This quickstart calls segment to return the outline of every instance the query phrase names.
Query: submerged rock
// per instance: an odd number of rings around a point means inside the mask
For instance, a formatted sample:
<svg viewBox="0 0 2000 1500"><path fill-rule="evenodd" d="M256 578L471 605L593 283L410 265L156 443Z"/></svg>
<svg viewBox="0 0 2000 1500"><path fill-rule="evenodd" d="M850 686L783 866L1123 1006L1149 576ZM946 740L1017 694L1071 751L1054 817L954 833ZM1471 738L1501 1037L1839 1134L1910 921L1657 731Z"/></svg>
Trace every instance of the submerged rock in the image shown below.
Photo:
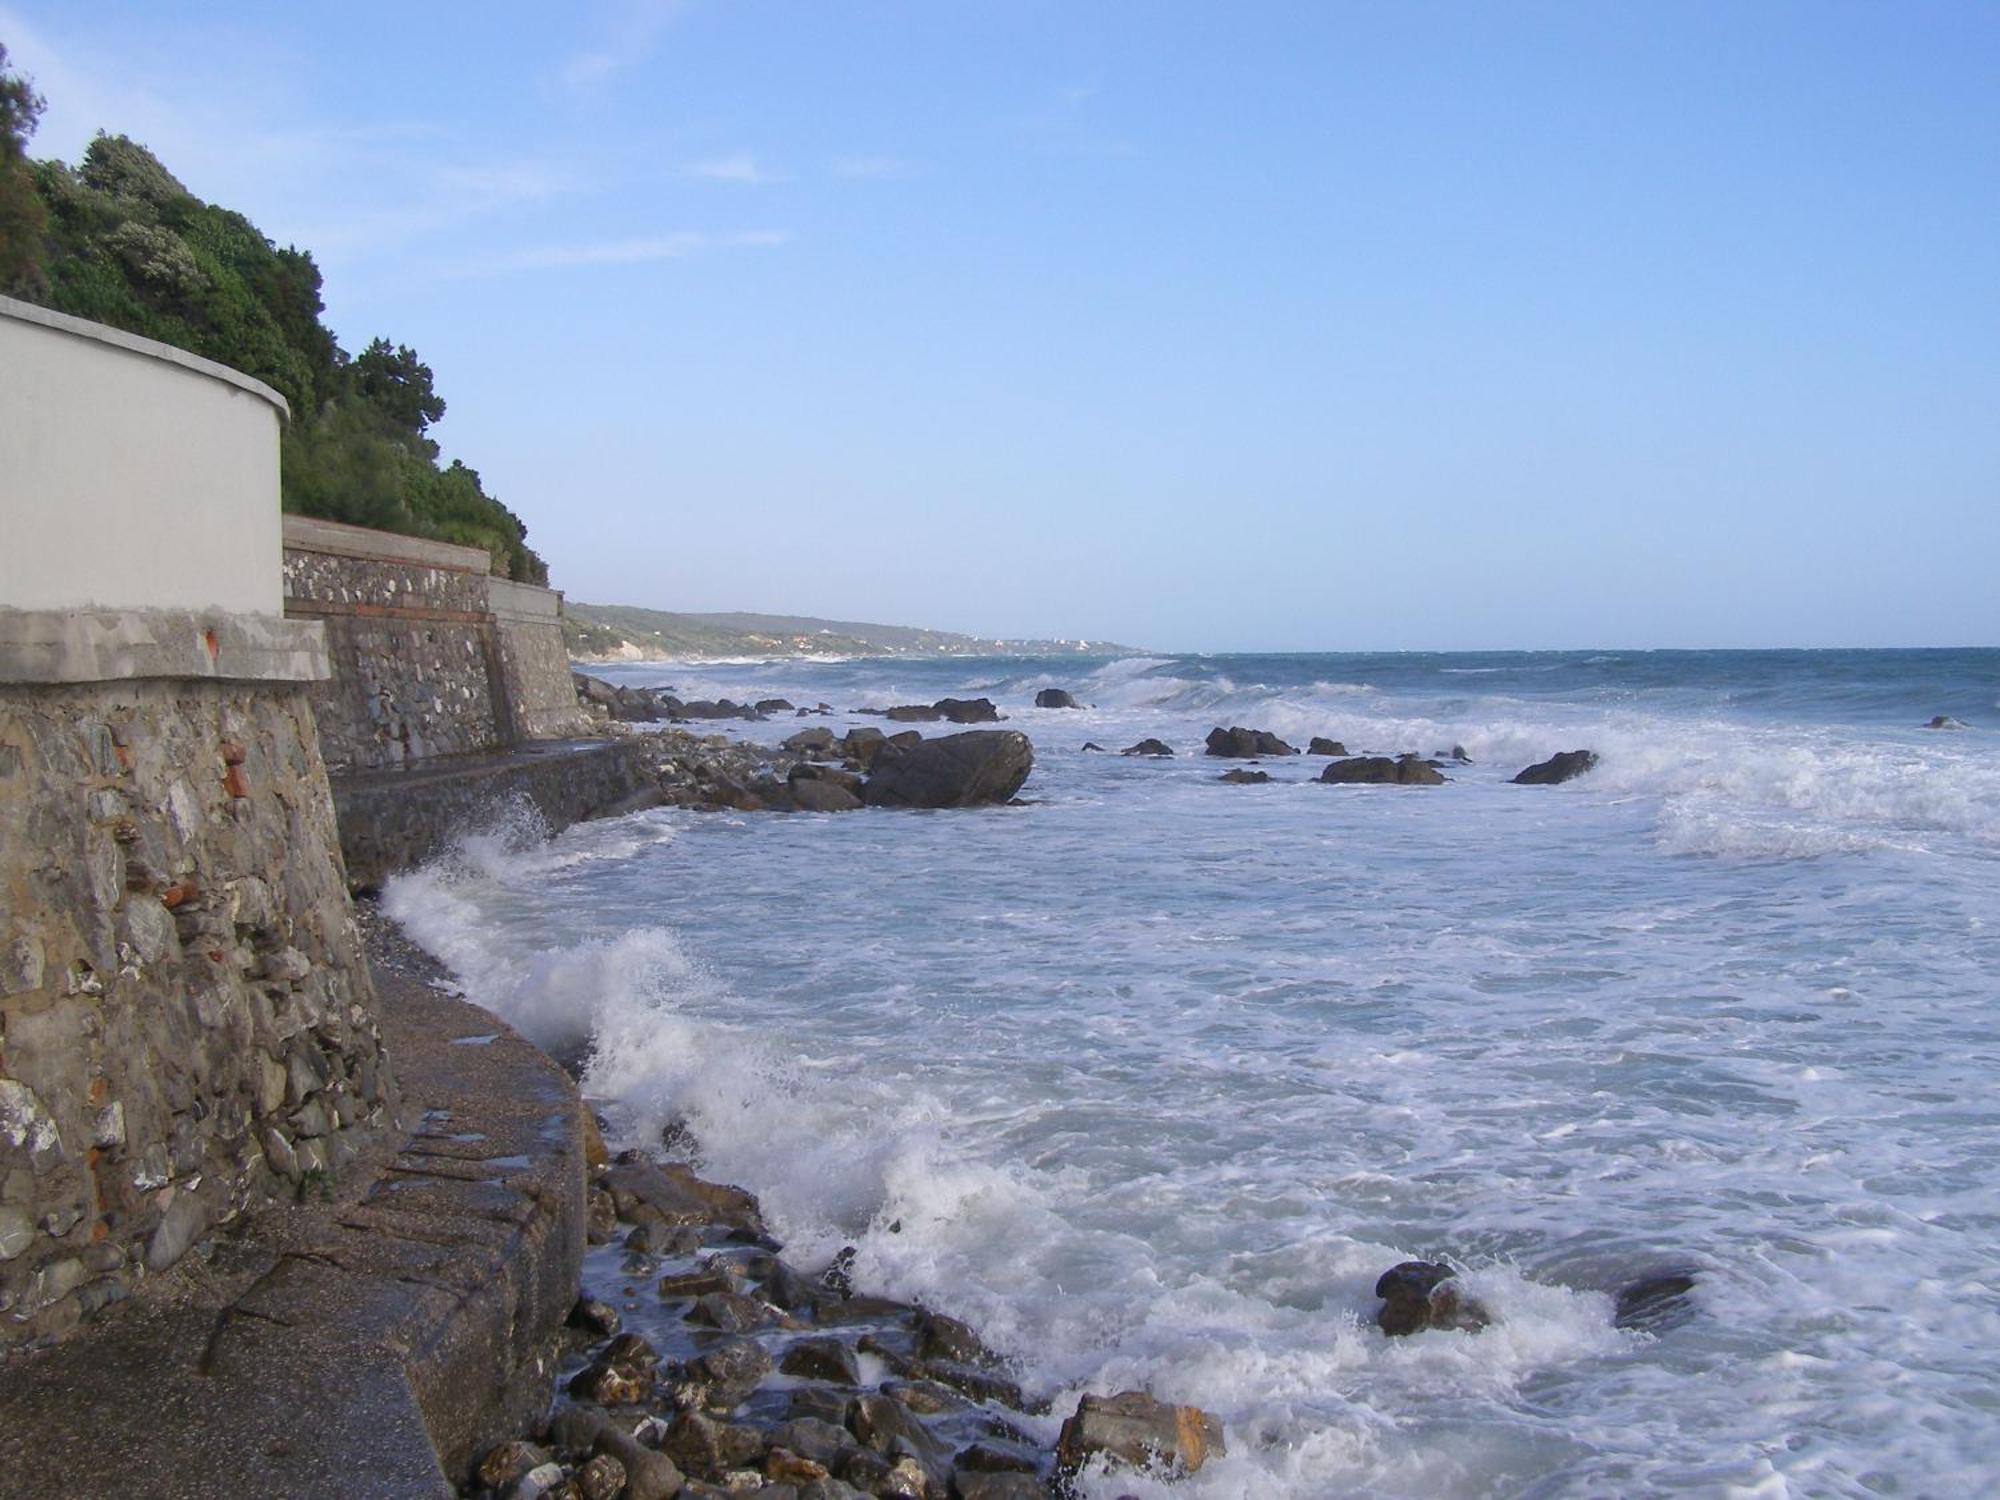
<svg viewBox="0 0 2000 1500"><path fill-rule="evenodd" d="M1446 778L1436 769L1417 757L1363 756L1336 761L1326 767L1317 779L1322 783L1343 784L1429 785L1443 784Z"/></svg>
<svg viewBox="0 0 2000 1500"><path fill-rule="evenodd" d="M1123 756L1172 757L1175 753L1171 747L1156 738L1147 738L1120 752Z"/></svg>
<svg viewBox="0 0 2000 1500"><path fill-rule="evenodd" d="M1226 730L1218 726L1205 738L1206 752L1210 756L1236 758L1256 758L1262 756L1281 756L1297 754L1297 750L1270 732L1234 726Z"/></svg>
<svg viewBox="0 0 2000 1500"><path fill-rule="evenodd" d="M1388 1336L1403 1336L1430 1329L1475 1332L1489 1325L1492 1316L1479 1302L1462 1294L1453 1268L1439 1263L1408 1261L1391 1268L1378 1279L1374 1295L1384 1300L1376 1320L1379 1328Z"/></svg>
<svg viewBox="0 0 2000 1500"><path fill-rule="evenodd" d="M1965 722L1949 715L1940 714L1935 716L1922 727L1933 730L1963 730L1969 727Z"/></svg>
<svg viewBox="0 0 2000 1500"><path fill-rule="evenodd" d="M1535 785L1553 785L1568 781L1593 769L1598 763L1599 757L1590 750L1581 749L1559 753L1542 762L1529 766L1511 779L1514 784Z"/></svg>
<svg viewBox="0 0 2000 1500"><path fill-rule="evenodd" d="M1047 688L1038 692L1034 701L1036 707L1047 709L1079 709L1083 706L1066 690L1054 688Z"/></svg>
<svg viewBox="0 0 2000 1500"><path fill-rule="evenodd" d="M1688 1298L1696 1283L1693 1272L1677 1270L1653 1274L1632 1282L1617 1293L1613 1325L1622 1328L1654 1329L1673 1325L1686 1317L1693 1311Z"/></svg>
<svg viewBox="0 0 2000 1500"><path fill-rule="evenodd" d="M1220 774L1218 780L1224 783L1244 785L1265 784L1271 781L1269 773L1259 770L1235 769Z"/></svg>
<svg viewBox="0 0 2000 1500"><path fill-rule="evenodd" d="M1062 1426L1057 1448L1057 1462L1062 1471L1075 1472L1097 1454L1133 1468L1160 1467L1175 1475L1193 1474L1210 1458L1226 1452L1220 1421L1200 1408L1165 1404L1145 1392L1130 1391L1111 1396L1082 1395L1075 1413Z"/></svg>
<svg viewBox="0 0 2000 1500"><path fill-rule="evenodd" d="M1033 769L1033 750L1026 736L1016 731L972 731L923 741L891 759L878 755L864 797L870 807L927 808L957 808L1006 801L1014 796Z"/></svg>

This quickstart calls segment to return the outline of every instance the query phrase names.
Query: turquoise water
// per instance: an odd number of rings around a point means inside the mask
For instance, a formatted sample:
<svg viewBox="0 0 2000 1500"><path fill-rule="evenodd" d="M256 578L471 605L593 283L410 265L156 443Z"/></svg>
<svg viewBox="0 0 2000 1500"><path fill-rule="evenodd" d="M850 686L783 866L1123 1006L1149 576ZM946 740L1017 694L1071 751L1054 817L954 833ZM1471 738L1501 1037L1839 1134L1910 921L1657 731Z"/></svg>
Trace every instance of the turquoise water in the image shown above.
<svg viewBox="0 0 2000 1500"><path fill-rule="evenodd" d="M1319 656L625 666L606 675L704 695L868 706L987 692L1038 749L1025 809L826 818L656 813L576 830L545 849L495 834L389 891L390 908L498 1008L546 1042L593 1046L589 1083L634 1140L687 1117L714 1171L756 1187L802 1261L856 1242L867 1278L970 1318L1066 1410L1073 1390L1146 1386L1224 1417L1231 1456L1178 1495L1922 1495L1984 1491L2000 1466L2000 1102L1992 1085L2000 1055L2000 651ZM1319 786L1316 760L1271 760L1272 786L1222 786L1199 744L1216 723L1340 738L1355 752L1464 747L1475 761L1438 789ZM1501 1319L1489 1332L1385 1341L1370 1325L1374 1276L1407 1255L1451 1257ZM1652 1335L1614 1329L1609 1290L1664 1263L1700 1269L1691 1318ZM1591 777L1551 790L1506 783L1526 763L1577 746L1603 755ZM1177 746L1172 762L1099 755L1149 735ZM1094 709L1034 710L1039 687L1067 686ZM777 720L744 731L774 741L800 725ZM1166 1493L1125 1477L1097 1493ZM1942 712L1968 729L1918 728Z"/></svg>

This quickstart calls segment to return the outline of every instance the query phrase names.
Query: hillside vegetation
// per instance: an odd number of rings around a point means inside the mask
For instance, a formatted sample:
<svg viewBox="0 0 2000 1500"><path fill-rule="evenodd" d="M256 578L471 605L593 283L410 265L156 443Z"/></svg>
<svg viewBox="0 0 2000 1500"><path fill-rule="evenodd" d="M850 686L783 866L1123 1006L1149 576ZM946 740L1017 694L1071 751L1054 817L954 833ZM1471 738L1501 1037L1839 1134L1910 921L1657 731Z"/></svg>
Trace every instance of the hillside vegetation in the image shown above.
<svg viewBox="0 0 2000 1500"><path fill-rule="evenodd" d="M487 549L495 572L522 581L546 583L546 566L526 542L522 521L482 487L478 473L457 460L443 467L428 429L445 414L430 371L413 349L379 337L351 356L322 323L321 274L307 250L277 247L243 215L196 198L147 148L121 135L98 134L77 164L30 160L25 149L43 105L26 80L7 72L4 46L0 48L0 292L161 341L234 367L275 387L292 408L282 447L283 505L290 511Z"/></svg>

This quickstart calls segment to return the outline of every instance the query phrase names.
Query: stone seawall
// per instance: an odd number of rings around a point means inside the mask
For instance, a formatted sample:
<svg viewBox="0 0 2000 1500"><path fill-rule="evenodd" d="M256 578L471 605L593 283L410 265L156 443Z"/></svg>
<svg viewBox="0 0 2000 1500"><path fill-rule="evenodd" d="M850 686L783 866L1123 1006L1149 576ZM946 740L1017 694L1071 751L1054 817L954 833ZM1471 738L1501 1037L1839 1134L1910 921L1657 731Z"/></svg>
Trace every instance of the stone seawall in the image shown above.
<svg viewBox="0 0 2000 1500"><path fill-rule="evenodd" d="M197 1239L259 1199L335 1173L373 1133L393 1123L396 1100L340 862L333 812L306 685L149 679L66 685L0 685L0 1195L0 1347L53 1337L175 1263Z"/></svg>
<svg viewBox="0 0 2000 1500"><path fill-rule="evenodd" d="M537 822L541 832L552 834L571 824L610 812L656 786L646 740L635 737L626 740L552 743L519 749L509 754L441 762L409 770L346 774L333 778L334 798L349 882L355 890L373 890L392 874L411 869L447 850L456 837L489 828L522 811Z"/></svg>
<svg viewBox="0 0 2000 1500"><path fill-rule="evenodd" d="M335 771L407 766L439 757L494 752L525 741L589 733L588 720L576 702L561 634L559 593L490 576L484 551L288 515L284 523L283 573L286 616L322 622L334 671L313 695L325 758Z"/></svg>

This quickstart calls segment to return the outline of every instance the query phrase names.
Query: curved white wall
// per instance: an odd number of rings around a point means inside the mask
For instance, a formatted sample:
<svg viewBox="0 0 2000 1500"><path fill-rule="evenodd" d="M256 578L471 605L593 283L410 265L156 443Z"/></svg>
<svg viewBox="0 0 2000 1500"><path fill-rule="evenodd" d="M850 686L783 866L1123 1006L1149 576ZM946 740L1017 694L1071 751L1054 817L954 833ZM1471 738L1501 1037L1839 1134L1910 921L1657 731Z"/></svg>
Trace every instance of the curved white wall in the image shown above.
<svg viewBox="0 0 2000 1500"><path fill-rule="evenodd" d="M276 617L283 615L279 437L286 404L274 390L240 373L160 343L0 297L0 607L22 610L216 610Z"/></svg>

